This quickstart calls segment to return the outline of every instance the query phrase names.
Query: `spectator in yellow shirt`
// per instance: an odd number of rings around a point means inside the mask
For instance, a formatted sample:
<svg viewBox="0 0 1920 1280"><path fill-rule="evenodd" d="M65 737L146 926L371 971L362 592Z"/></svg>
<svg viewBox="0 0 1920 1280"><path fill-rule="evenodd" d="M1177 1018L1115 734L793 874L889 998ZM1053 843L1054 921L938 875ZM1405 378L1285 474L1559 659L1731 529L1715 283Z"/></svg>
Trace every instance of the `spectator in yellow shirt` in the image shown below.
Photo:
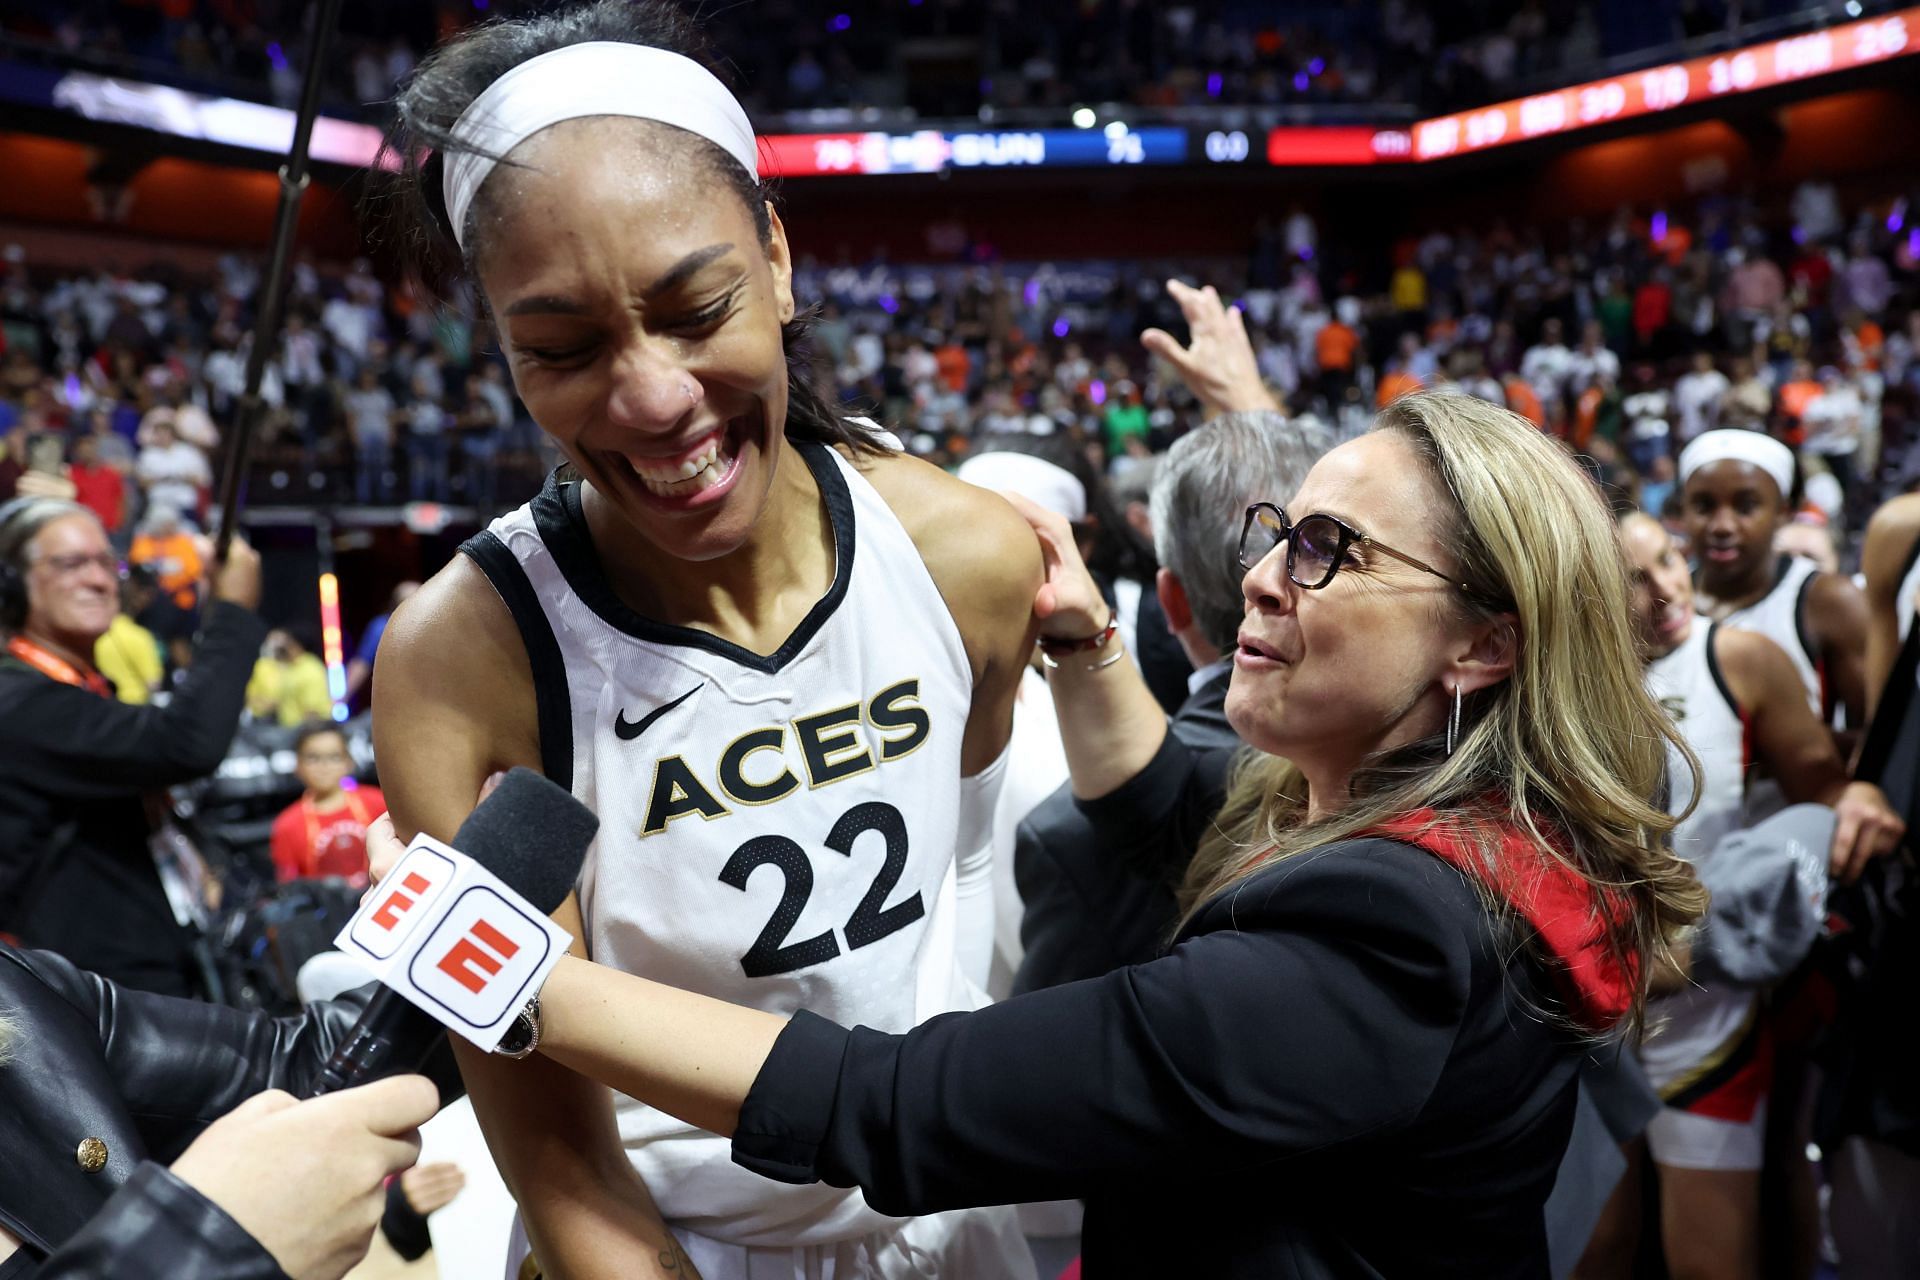
<svg viewBox="0 0 1920 1280"><path fill-rule="evenodd" d="M134 705L145 705L164 679L164 667L158 642L153 633L136 621L131 614L128 585L123 581L121 588L121 611L94 644L94 666L112 682L119 701Z"/></svg>
<svg viewBox="0 0 1920 1280"><path fill-rule="evenodd" d="M247 708L255 718L276 720L282 727L294 727L311 720L331 720L334 712L324 663L287 629L276 629L269 634L262 655L256 664L246 692Z"/></svg>

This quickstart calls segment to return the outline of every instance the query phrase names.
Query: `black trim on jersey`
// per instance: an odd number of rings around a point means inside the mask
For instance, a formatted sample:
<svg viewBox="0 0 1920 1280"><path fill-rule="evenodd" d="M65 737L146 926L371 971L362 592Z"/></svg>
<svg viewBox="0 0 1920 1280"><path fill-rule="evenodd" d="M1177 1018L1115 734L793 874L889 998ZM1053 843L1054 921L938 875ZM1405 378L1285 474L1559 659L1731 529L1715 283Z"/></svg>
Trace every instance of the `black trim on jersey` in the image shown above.
<svg viewBox="0 0 1920 1280"><path fill-rule="evenodd" d="M746 668L769 674L778 673L830 619L848 591L855 552L855 519L851 493L829 446L818 442L787 440L786 444L806 461L820 489L834 537L835 569L832 584L776 652L763 656L712 633L647 618L630 609L611 588L585 522L578 483L561 484L552 476L530 505L536 527L572 591L609 626L649 643L699 648Z"/></svg>
<svg viewBox="0 0 1920 1280"><path fill-rule="evenodd" d="M547 778L571 791L574 769L570 693L565 663L551 625L523 569L506 545L492 531L484 530L465 541L458 549L481 569L509 609L520 632L531 667L535 695L542 766Z"/></svg>
<svg viewBox="0 0 1920 1280"><path fill-rule="evenodd" d="M1822 573L1816 568L1802 580L1796 596L1793 615L1796 636L1809 662L1817 667L1820 661L1819 652L1807 626L1807 595L1814 582Z"/></svg>
<svg viewBox="0 0 1920 1280"><path fill-rule="evenodd" d="M1706 662L1712 681L1736 717L1744 720L1744 714L1725 677L1717 653L1717 633L1721 625L1717 621L1710 624L1706 644Z"/></svg>
<svg viewBox="0 0 1920 1280"><path fill-rule="evenodd" d="M1829 687L1822 657L1809 631L1807 621L1807 599L1809 591L1821 573L1817 568L1803 578L1796 596L1793 615L1796 638L1809 664L1815 672L1823 722L1833 723L1838 698Z"/></svg>

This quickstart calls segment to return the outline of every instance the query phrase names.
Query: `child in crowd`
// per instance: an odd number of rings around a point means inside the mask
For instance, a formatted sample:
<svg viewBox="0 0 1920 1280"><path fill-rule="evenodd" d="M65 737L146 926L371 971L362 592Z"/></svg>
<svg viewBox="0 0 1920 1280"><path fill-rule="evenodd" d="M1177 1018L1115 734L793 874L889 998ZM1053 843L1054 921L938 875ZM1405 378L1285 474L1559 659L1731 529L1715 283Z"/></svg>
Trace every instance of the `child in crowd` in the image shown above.
<svg viewBox="0 0 1920 1280"><path fill-rule="evenodd" d="M360 889L370 882L365 838L367 826L388 809L379 788L355 785L350 778L352 762L344 732L330 723L316 722L304 727L296 739L296 774L306 789L300 800L283 811L272 826L271 849L278 882L304 878L341 877Z"/></svg>

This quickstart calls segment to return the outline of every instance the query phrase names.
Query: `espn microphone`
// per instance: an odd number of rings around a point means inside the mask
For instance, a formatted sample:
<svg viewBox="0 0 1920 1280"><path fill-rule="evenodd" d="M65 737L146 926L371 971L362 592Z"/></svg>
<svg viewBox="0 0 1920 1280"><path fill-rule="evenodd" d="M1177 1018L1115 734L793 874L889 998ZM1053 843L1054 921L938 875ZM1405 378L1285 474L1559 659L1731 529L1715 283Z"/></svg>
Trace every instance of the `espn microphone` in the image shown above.
<svg viewBox="0 0 1920 1280"><path fill-rule="evenodd" d="M573 886L599 825L599 818L565 790L529 768L514 768L462 823L451 844L545 915L557 909ZM341 1042L309 1088L308 1096L317 1096L394 1074L416 1070L446 1031L442 1024L384 985L373 996L351 1033Z"/></svg>

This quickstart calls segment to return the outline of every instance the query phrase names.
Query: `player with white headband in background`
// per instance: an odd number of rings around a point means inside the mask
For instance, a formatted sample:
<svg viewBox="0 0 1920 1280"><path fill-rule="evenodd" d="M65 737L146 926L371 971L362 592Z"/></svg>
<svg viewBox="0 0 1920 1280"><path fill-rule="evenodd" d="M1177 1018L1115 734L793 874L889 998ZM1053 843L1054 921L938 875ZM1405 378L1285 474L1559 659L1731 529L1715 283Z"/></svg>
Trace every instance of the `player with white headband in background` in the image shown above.
<svg viewBox="0 0 1920 1280"><path fill-rule="evenodd" d="M477 26L430 54L398 95L399 189L430 279L452 249L491 313L521 400L567 461L530 504L496 521L392 618L375 669L376 742L399 832L451 836L489 773L522 763L542 770L596 810L603 824L576 893L557 915L594 961L770 1012L802 1009L893 1032L977 1002L992 941L988 830L1019 680L1031 650L1041 559L1032 530L1003 500L906 457L874 423L842 417L817 398L790 349L802 335L786 233L757 176L755 135L740 105L710 70L698 28L663 0L607 0L543 16ZM462 1050L472 1100L545 1275L641 1277L1031 1276L1032 1264L1010 1208L979 1209L906 1220L876 1214L855 1190L772 1184L732 1164L729 1145L539 1058L508 1062Z"/></svg>
<svg viewBox="0 0 1920 1280"><path fill-rule="evenodd" d="M1717 622L1762 633L1786 650L1807 689L1810 701L1822 719L1857 732L1864 724L1866 703L1865 656L1868 611L1860 590L1843 575L1821 572L1811 560L1775 553L1773 534L1791 518L1796 462L1788 446L1759 431L1733 428L1708 431L1691 442L1680 455L1678 474L1700 612Z"/></svg>
<svg viewBox="0 0 1920 1280"><path fill-rule="evenodd" d="M1750 762L1770 770L1791 802L1831 805L1837 815L1827 868L1838 881L1854 881L1870 859L1890 853L1905 829L1878 786L1850 780L1832 741L1808 708L1798 674L1778 645L1763 636L1697 617L1689 572L1663 525L1638 510L1618 521L1629 568L1629 607L1650 690L1670 715L1698 765L1697 773L1675 754L1667 810L1681 819L1672 834L1674 852L1703 867L1717 856L1720 839L1742 827ZM1695 975L1689 982L1651 1001L1639 1058L1664 1105L1628 1149L1628 1171L1615 1188L1576 1276L1580 1280L1631 1275L1641 1229L1645 1164L1651 1160L1661 1209L1661 1249L1671 1275L1758 1274L1761 1245L1761 1174L1771 1069L1771 1038L1764 992Z"/></svg>

